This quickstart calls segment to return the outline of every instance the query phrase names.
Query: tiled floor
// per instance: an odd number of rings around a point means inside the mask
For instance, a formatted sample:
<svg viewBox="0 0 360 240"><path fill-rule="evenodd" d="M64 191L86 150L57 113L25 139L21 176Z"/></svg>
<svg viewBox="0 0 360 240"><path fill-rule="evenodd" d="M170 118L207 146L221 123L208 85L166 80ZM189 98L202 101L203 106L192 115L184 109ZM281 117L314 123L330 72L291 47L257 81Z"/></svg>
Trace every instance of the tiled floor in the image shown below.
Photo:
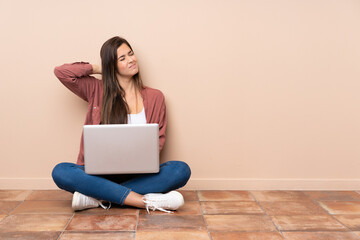
<svg viewBox="0 0 360 240"><path fill-rule="evenodd" d="M63 240L94 239L120 240L124 239L147 240L151 239L162 240L193 240L230 240L234 239L255 240L349 240L360 239L360 192L354 191L335 191L331 192L321 191L182 191L186 202L185 206L172 214L164 213L156 211L149 214L144 210L132 208L91 209L74 213L71 208L71 194L60 190L44 191L22 191L0 190L0 239L45 240L59 239Z"/></svg>

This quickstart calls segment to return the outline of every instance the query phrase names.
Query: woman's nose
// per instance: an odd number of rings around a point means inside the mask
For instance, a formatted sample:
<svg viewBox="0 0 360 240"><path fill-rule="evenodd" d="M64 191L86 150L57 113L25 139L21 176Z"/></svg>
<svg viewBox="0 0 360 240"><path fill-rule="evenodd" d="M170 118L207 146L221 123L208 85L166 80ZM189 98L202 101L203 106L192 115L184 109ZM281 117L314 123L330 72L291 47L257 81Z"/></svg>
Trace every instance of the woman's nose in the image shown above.
<svg viewBox="0 0 360 240"><path fill-rule="evenodd" d="M131 63L134 61L133 57L131 56L128 57L128 62Z"/></svg>

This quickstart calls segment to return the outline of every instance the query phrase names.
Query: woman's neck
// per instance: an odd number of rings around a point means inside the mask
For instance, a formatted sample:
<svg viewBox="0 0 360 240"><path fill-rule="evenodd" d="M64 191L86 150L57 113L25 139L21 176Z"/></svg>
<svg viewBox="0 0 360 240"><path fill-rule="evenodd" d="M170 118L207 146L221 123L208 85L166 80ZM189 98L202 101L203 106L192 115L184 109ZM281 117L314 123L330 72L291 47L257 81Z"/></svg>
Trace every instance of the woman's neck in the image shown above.
<svg viewBox="0 0 360 240"><path fill-rule="evenodd" d="M140 93L136 86L135 81L133 78L126 78L119 76L117 76L120 85L125 92L124 100L128 105L129 109L129 113L139 113L139 110L143 108L142 98Z"/></svg>
<svg viewBox="0 0 360 240"><path fill-rule="evenodd" d="M136 85L135 87L135 82L133 78L126 78L119 76L117 76L120 86L124 89L125 93L125 95L129 95L130 93L134 93L135 91Z"/></svg>

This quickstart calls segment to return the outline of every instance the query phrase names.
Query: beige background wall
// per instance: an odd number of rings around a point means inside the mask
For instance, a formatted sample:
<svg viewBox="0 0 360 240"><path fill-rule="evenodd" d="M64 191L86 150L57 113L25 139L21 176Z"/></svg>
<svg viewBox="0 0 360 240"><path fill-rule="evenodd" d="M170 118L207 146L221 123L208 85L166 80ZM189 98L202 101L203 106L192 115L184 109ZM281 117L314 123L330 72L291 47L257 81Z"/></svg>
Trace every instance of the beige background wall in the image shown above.
<svg viewBox="0 0 360 240"><path fill-rule="evenodd" d="M1 36L0 53L1 78L0 97L1 105L0 132L0 188L56 188L50 177L53 166L60 161L75 162L86 110L86 103L66 89L53 75L53 68L63 63L77 61L100 63L99 50L103 42L115 35L124 36L131 42L137 55L145 82L149 86L161 89L166 96L169 123L167 143L163 153L163 160L179 159L188 162L192 169L192 177L187 188L192 189L360 189L359 167L360 153L360 0L230 0L226 1L204 0L105 1L101 3L93 0L82 1L0 0L0 30Z"/></svg>

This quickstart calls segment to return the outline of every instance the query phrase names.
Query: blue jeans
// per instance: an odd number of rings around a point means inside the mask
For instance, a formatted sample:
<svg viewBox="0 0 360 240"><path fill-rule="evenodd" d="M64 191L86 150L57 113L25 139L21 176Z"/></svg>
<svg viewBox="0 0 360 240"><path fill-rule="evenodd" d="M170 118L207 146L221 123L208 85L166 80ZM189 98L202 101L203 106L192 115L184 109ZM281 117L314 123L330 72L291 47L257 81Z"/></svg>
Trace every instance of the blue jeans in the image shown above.
<svg viewBox="0 0 360 240"><path fill-rule="evenodd" d="M191 172L190 168L186 163L179 161L170 161L160 165L160 169L159 173L147 174L132 174L110 175L90 175L85 173L84 167L73 163L60 163L54 167L52 174L53 179L57 186L62 189L72 193L76 191L88 196L118 204L123 205L125 199L130 192L133 191L139 194L156 193L165 193L179 188L184 186L190 178Z"/></svg>

